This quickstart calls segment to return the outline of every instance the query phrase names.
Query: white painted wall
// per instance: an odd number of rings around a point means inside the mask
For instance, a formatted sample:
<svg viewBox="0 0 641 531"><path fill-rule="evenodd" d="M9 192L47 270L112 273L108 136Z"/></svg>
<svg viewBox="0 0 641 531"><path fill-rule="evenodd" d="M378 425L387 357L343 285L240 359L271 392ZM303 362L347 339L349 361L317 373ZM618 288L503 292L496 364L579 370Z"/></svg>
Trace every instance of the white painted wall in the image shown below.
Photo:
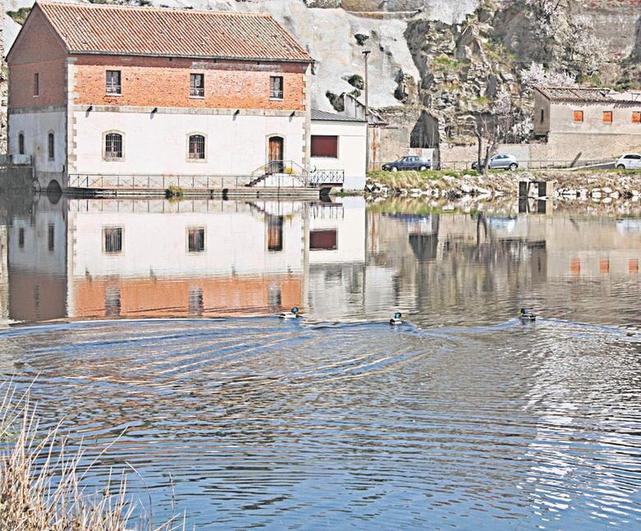
<svg viewBox="0 0 641 531"><path fill-rule="evenodd" d="M37 272L63 276L66 271L65 265L66 261L67 225L62 210L39 210L34 219L20 217L14 218L8 234L9 246L9 264L12 269ZM54 226L54 250L49 250L48 241L49 224ZM19 235L21 228L24 232L24 245L20 248L19 241Z"/></svg>
<svg viewBox="0 0 641 531"><path fill-rule="evenodd" d="M332 206L325 206L321 204L310 206L309 231L320 230L337 230L337 248L333 250L310 250L309 257L310 264L325 264L365 262L366 220L366 204L363 197L344 197L339 201L343 204Z"/></svg>
<svg viewBox="0 0 641 531"><path fill-rule="evenodd" d="M241 114L234 119L231 115L218 115L179 113L121 112L93 111L73 111L75 121L76 163L69 173L142 175L248 175L267 162L267 138L272 135L280 135L285 139L284 158L302 165L305 123L304 117L245 116ZM104 161L103 156L103 134L108 131L118 131L124 133L124 156L122 161ZM204 161L189 161L188 156L188 136L191 132L204 134L206 138L206 157Z"/></svg>
<svg viewBox="0 0 641 531"><path fill-rule="evenodd" d="M148 278L152 273L159 277L224 276L253 274L258 275L274 273L301 273L303 265L303 226L300 214L283 219L283 251L267 251L267 226L265 214L243 205L245 212L177 213L69 212L70 242L70 274L74 277L87 275L103 276L115 274L124 277ZM123 227L123 251L118 254L103 253L103 231L104 227ZM188 253L187 230L191 227L205 227L205 251L198 253Z"/></svg>
<svg viewBox="0 0 641 531"><path fill-rule="evenodd" d="M311 157L310 170L343 170L345 174L344 190L364 190L366 178L366 154L367 144L366 140L367 128L365 122L344 122L317 120L312 120L311 127L311 135L323 135L338 136L338 158Z"/></svg>
<svg viewBox="0 0 641 531"><path fill-rule="evenodd" d="M23 131L25 138L25 154L33 157L36 172L53 172L60 173L64 171L66 162L65 141L65 130L66 115L64 111L39 111L41 112L10 114L9 119L9 154L18 154L18 134ZM48 132L53 132L55 141L54 160L48 160Z"/></svg>

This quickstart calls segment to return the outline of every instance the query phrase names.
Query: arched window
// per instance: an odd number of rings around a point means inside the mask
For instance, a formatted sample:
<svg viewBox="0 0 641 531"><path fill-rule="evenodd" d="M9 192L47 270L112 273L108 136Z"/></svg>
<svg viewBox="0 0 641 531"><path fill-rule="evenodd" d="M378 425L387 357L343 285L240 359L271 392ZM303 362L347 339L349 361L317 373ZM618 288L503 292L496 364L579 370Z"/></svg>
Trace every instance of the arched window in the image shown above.
<svg viewBox="0 0 641 531"><path fill-rule="evenodd" d="M104 157L107 160L115 160L122 159L123 155L123 135L115 132L105 134Z"/></svg>
<svg viewBox="0 0 641 531"><path fill-rule="evenodd" d="M201 160L205 159L205 137L199 134L189 135L188 158L192 160Z"/></svg>
<svg viewBox="0 0 641 531"><path fill-rule="evenodd" d="M25 154L25 148L24 135L21 131L18 136L18 152L21 156Z"/></svg>
<svg viewBox="0 0 641 531"><path fill-rule="evenodd" d="M55 140L54 133L49 131L48 136L48 159L50 160L54 160L55 158Z"/></svg>

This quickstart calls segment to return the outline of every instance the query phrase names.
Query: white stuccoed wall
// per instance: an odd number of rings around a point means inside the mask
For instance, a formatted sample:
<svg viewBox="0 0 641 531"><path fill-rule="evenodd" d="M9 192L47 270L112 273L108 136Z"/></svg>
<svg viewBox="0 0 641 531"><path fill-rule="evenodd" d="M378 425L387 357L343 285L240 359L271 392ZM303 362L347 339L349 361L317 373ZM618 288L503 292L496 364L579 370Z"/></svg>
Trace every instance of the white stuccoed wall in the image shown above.
<svg viewBox="0 0 641 531"><path fill-rule="evenodd" d="M9 118L9 154L18 154L18 134L23 131L25 138L25 154L33 157L36 172L52 172L59 173L63 172L66 163L65 128L66 115L64 111L53 110L49 112L43 111L39 112L11 114ZM51 130L54 134L55 145L54 160L48 160L48 134Z"/></svg>
<svg viewBox="0 0 641 531"><path fill-rule="evenodd" d="M70 167L70 173L91 174L154 175L248 175L267 162L267 138L273 134L284 137L284 159L303 165L305 117L253 116L239 115L235 119L230 115L211 115L207 114L131 112L74 111L76 155L75 167ZM124 134L124 158L119 161L107 161L103 159L103 134L107 131L118 131ZM189 161L188 156L188 137L190 133L204 134L206 138L206 157L204 161Z"/></svg>
<svg viewBox="0 0 641 531"><path fill-rule="evenodd" d="M311 129L311 135L325 135L338 136L338 158L312 157L310 164L310 171L316 170L343 170L345 174L344 190L364 190L366 175L366 135L367 127L365 123L312 120Z"/></svg>
<svg viewBox="0 0 641 531"><path fill-rule="evenodd" d="M69 212L69 226L74 236L70 246L70 276L82 277L88 274L100 277L116 274L124 277L148 278L151 270L160 277L169 277L255 275L290 273L299 274L303 267L303 223L299 214L283 220L283 251L269 252L267 248L267 226L264 215L246 208L246 212L182 213L171 214L107 212ZM103 231L104 227L123 227L123 251L118 254L106 254L103 249ZM205 252L188 253L187 232L190 227L205 227Z"/></svg>

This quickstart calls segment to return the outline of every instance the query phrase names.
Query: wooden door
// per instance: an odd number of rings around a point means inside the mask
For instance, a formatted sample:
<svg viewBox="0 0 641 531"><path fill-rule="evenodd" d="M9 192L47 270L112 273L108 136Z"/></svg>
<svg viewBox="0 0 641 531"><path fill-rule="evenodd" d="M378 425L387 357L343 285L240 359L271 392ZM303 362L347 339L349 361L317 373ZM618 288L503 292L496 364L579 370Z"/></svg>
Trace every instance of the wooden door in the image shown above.
<svg viewBox="0 0 641 531"><path fill-rule="evenodd" d="M284 145L284 141L282 137L270 137L268 147L268 169L269 173L279 173L283 171Z"/></svg>

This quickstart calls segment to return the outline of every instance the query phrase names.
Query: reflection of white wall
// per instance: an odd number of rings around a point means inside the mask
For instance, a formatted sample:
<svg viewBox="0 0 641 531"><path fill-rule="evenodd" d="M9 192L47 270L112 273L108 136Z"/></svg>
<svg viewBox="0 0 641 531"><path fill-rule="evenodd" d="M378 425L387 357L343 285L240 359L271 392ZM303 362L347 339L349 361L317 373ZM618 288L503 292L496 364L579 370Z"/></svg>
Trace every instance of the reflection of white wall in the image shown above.
<svg viewBox="0 0 641 531"><path fill-rule="evenodd" d="M365 185L366 167L366 122L349 122L313 120L311 126L311 135L321 135L338 136L338 158L316 157L311 158L310 170L343 170L345 174L344 188L350 190L363 190Z"/></svg>
<svg viewBox="0 0 641 531"><path fill-rule="evenodd" d="M223 115L196 113L106 112L93 110L74 112L76 152L77 158L75 168L70 169L70 173L82 173L162 175L248 175L267 162L267 138L271 135L281 135L284 139L284 159L302 164L304 148L305 117L275 116L248 116L241 113L235 118L230 114ZM103 161L103 134L111 129L124 133L124 156L122 161ZM190 132L204 134L206 138L206 161L188 161L188 136Z"/></svg>
<svg viewBox="0 0 641 531"><path fill-rule="evenodd" d="M32 225L30 218L15 218L9 230L9 266L13 269L45 273L53 275L64 275L66 271L65 263L66 259L66 225L62 210L55 210L49 211L39 210ZM53 225L53 250L49 250L49 225ZM19 246L19 236L21 229L24 230L24 246Z"/></svg>
<svg viewBox="0 0 641 531"><path fill-rule="evenodd" d="M264 214L244 205L239 211L203 213L164 213L70 212L70 229L73 239L73 246L70 250L71 272L72 276L117 274L124 276L149 277L152 273L160 277L173 275L181 277L245 274L298 273L302 272L303 248L303 225L300 216L284 217L283 222L283 251L267 251L267 226ZM119 254L106 254L103 250L103 231L104 227L123 227L123 251ZM187 232L189 227L205 227L205 251L200 253L188 253Z"/></svg>
<svg viewBox="0 0 641 531"><path fill-rule="evenodd" d="M341 199L341 205L327 206L319 204L310 207L309 231L320 230L337 230L337 250L310 250L309 257L310 264L358 262L365 262L366 216L366 204L363 197L347 197Z"/></svg>
<svg viewBox="0 0 641 531"><path fill-rule="evenodd" d="M25 155L32 156L36 171L49 172L62 172L66 163L65 136L66 114L62 111L53 111L49 112L17 113L10 114L9 119L10 136L9 141L9 154L19 154L18 136L22 131L25 141ZM54 159L49 161L48 152L48 132L54 132Z"/></svg>

